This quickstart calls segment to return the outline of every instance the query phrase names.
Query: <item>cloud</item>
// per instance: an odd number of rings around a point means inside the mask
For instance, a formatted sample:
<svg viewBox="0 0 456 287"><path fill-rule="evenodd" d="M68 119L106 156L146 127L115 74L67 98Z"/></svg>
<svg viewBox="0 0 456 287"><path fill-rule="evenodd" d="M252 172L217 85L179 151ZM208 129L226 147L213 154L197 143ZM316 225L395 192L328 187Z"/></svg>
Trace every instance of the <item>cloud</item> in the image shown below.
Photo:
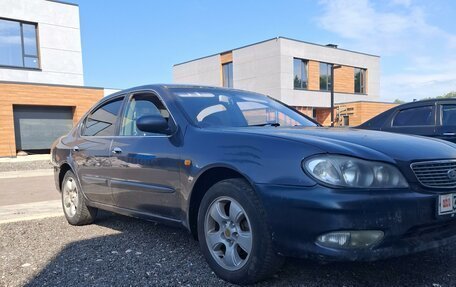
<svg viewBox="0 0 456 287"><path fill-rule="evenodd" d="M422 96L436 96L456 89L456 56L454 52L456 45L456 34L444 30L428 21L425 13L426 9L406 0L393 0L381 6L366 0L353 1L339 0L324 1L319 2L323 9L323 14L316 20L320 27L339 36L343 40L342 46L352 49L381 55L383 70L381 82L381 97L385 99L401 98L409 100Z"/></svg>

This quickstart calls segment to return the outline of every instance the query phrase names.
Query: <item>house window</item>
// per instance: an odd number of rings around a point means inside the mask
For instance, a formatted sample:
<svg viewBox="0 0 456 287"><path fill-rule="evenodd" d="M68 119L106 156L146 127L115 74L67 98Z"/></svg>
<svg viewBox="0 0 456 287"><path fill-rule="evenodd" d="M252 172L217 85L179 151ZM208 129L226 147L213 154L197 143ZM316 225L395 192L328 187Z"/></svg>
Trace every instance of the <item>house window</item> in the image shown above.
<svg viewBox="0 0 456 287"><path fill-rule="evenodd" d="M307 89L308 81L308 61L306 60L294 58L293 60L294 74L294 88L297 89Z"/></svg>
<svg viewBox="0 0 456 287"><path fill-rule="evenodd" d="M37 41L37 25L35 24L19 22L10 20L0 19L0 66L20 67L27 68L39 68L38 50Z"/></svg>
<svg viewBox="0 0 456 287"><path fill-rule="evenodd" d="M332 64L324 63L320 63L320 90L325 91L329 91L331 90L332 74L331 72L332 68Z"/></svg>
<svg viewBox="0 0 456 287"><path fill-rule="evenodd" d="M356 68L354 70L354 89L355 93L360 93L364 94L366 93L365 86L366 88L365 82L366 84L366 69Z"/></svg>
<svg viewBox="0 0 456 287"><path fill-rule="evenodd" d="M233 86L233 63L231 62L223 64L222 65L222 73L223 83L223 87L232 88Z"/></svg>

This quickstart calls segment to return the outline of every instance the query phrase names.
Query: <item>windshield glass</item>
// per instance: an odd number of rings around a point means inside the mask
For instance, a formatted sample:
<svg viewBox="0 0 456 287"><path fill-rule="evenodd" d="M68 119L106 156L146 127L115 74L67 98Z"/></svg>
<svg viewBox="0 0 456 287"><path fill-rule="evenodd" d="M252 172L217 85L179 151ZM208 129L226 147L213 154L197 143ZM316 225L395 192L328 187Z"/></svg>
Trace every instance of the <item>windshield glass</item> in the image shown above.
<svg viewBox="0 0 456 287"><path fill-rule="evenodd" d="M222 89L180 88L172 88L172 93L176 96L177 100L190 119L199 127L234 127L257 126L317 126L314 122L299 113L276 101L268 97L254 93L226 90Z"/></svg>

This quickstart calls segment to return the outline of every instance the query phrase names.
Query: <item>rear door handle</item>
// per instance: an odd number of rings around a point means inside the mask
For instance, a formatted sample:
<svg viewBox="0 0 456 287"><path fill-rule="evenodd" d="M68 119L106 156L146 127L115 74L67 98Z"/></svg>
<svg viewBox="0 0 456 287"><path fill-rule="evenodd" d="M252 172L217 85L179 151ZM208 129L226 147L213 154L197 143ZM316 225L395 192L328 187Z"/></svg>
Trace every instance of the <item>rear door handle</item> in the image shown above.
<svg viewBox="0 0 456 287"><path fill-rule="evenodd" d="M446 136L455 136L456 134L456 133L452 132L444 132L443 135Z"/></svg>
<svg viewBox="0 0 456 287"><path fill-rule="evenodd" d="M74 146L72 150L75 152L78 152L80 150L78 146Z"/></svg>
<svg viewBox="0 0 456 287"><path fill-rule="evenodd" d="M121 148L117 147L115 147L112 151L113 154L118 154L122 153L122 152Z"/></svg>

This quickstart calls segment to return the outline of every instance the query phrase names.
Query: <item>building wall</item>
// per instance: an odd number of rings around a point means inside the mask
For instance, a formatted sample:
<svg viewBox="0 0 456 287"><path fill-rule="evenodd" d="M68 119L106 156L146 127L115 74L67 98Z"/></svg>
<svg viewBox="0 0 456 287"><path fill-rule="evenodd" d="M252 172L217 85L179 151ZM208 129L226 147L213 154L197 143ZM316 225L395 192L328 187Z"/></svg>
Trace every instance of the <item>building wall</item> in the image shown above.
<svg viewBox="0 0 456 287"><path fill-rule="evenodd" d="M79 120L87 111L91 107L99 100L103 97L104 91L100 88L68 87L45 85L28 84L0 83L0 157L16 155L16 148L14 126L13 105L31 105L54 106L65 106L73 108L73 122L77 123Z"/></svg>
<svg viewBox="0 0 456 287"><path fill-rule="evenodd" d="M248 46L240 49L233 50L233 87L239 89L257 92L269 95L280 100L281 99L280 90L280 46L278 40L273 40L260 43L262 44Z"/></svg>
<svg viewBox="0 0 456 287"><path fill-rule="evenodd" d="M2 0L0 12L0 18L7 18L13 20L19 20L31 22L38 24L38 42L41 70L23 69L0 68L0 81L8 81L38 83L69 85L75 85L79 86L84 85L79 15L79 6L44 0Z"/></svg>
<svg viewBox="0 0 456 287"><path fill-rule="evenodd" d="M335 124L338 126L343 126L343 117L348 115L349 119L349 126L356 126L361 124L375 116L398 105L393 103L377 102L365 102L360 101L356 102L352 102L336 105L336 115L338 122Z"/></svg>
<svg viewBox="0 0 456 287"><path fill-rule="evenodd" d="M214 86L222 86L221 77L221 64L219 55L215 55L209 57L189 62L179 65L175 65L173 68L173 82L181 84L192 84Z"/></svg>
<svg viewBox="0 0 456 287"><path fill-rule="evenodd" d="M330 107L330 92L324 91L319 91L319 62L332 63L343 67L335 70L335 102L356 101L373 101L379 99L380 87L380 62L379 57L328 47L283 38L279 38L280 46L281 64L280 68L281 74L281 100L290 105L295 106L305 106ZM293 58L300 58L308 60L309 86L309 90L295 90L293 84ZM367 86L369 87L366 94L354 94L354 72L353 67L358 67L368 69Z"/></svg>

